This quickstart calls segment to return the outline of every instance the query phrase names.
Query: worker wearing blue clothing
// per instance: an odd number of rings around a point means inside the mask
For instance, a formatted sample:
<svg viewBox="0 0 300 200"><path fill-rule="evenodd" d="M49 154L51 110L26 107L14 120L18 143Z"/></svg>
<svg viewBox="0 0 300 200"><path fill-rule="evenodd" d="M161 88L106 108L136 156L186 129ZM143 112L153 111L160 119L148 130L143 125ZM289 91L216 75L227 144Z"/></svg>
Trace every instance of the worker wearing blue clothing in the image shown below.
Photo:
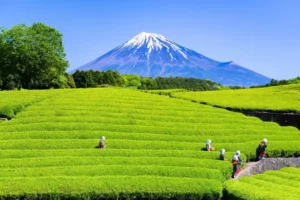
<svg viewBox="0 0 300 200"><path fill-rule="evenodd" d="M105 136L102 136L100 139L99 145L100 149L105 149L106 147L104 140L105 142Z"/></svg>

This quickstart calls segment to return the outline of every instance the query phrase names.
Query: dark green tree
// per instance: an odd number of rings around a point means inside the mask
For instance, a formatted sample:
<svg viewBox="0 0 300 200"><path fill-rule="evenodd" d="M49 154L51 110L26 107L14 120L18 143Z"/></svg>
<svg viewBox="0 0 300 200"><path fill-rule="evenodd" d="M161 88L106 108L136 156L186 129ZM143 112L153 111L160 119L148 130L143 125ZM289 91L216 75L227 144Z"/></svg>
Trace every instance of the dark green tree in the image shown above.
<svg viewBox="0 0 300 200"><path fill-rule="evenodd" d="M72 76L73 76L75 84L77 88L84 88L97 87L101 87L105 85L118 86L124 86L124 80L122 76L116 71L113 71L109 70L105 72L94 71L92 70L86 71L80 70L82 71L77 70Z"/></svg>
<svg viewBox="0 0 300 200"><path fill-rule="evenodd" d="M18 80L16 79L19 79L15 76L11 74L10 74L6 77L4 85L4 89L11 90L13 90L18 87Z"/></svg>
<svg viewBox="0 0 300 200"><path fill-rule="evenodd" d="M31 26L27 26L24 24L17 25L8 30L2 30L0 36L0 65L2 78L6 77L10 74L17 75L23 88L47 88L51 87L60 88L66 86L67 79L64 76L65 71L69 65L66 56L62 42L62 34L55 29L42 23L35 23ZM1 55L5 54L5 56Z"/></svg>
<svg viewBox="0 0 300 200"><path fill-rule="evenodd" d="M95 71L94 74L96 83L98 84L96 85L102 85L103 83L103 79L104 73L99 71Z"/></svg>
<svg viewBox="0 0 300 200"><path fill-rule="evenodd" d="M271 86L275 86L279 84L277 80L273 79L272 78L269 85Z"/></svg>
<svg viewBox="0 0 300 200"><path fill-rule="evenodd" d="M87 88L87 77L84 71L82 71L76 70L76 71L73 75L74 81L77 89L78 88Z"/></svg>
<svg viewBox="0 0 300 200"><path fill-rule="evenodd" d="M156 81L150 77L144 77L146 78L142 78L141 82L141 86L137 87L140 89L144 89L145 90L149 89L150 90L154 89L158 89L158 87Z"/></svg>
<svg viewBox="0 0 300 200"><path fill-rule="evenodd" d="M215 82L213 82L209 80L203 80L194 78L174 77L156 77L155 79L149 78L143 78L141 82L141 86L137 88L144 89L173 89L178 88L193 90L218 90L221 85ZM154 81L155 83L152 82Z"/></svg>
<svg viewBox="0 0 300 200"><path fill-rule="evenodd" d="M115 86L124 86L125 83L123 78L117 70L115 70L113 71L113 75L115 82Z"/></svg>
<svg viewBox="0 0 300 200"><path fill-rule="evenodd" d="M103 82L104 84L108 84L114 86L116 85L116 82L115 77L113 71L109 70L104 73Z"/></svg>
<svg viewBox="0 0 300 200"><path fill-rule="evenodd" d="M87 87L91 88L92 87L97 87L97 81L94 79L96 79L94 71L91 70L83 72L87 75L85 75L86 77L87 83Z"/></svg>

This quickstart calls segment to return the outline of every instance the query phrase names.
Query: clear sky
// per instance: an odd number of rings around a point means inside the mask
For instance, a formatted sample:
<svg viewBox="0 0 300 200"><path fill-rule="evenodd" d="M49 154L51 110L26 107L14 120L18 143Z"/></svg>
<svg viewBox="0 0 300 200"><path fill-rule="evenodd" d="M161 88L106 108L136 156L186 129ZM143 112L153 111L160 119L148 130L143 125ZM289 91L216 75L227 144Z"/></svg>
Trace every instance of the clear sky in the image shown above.
<svg viewBox="0 0 300 200"><path fill-rule="evenodd" d="M289 79L300 75L300 66L299 62L300 54L300 0L169 0L49 0L0 0L0 25L9 28L17 24L23 23L30 25L34 22L43 22L59 30L64 36L64 45L70 65L70 69L76 68L104 54L143 31L162 34L170 40L206 56L218 61L233 61L242 66L272 78L279 79Z"/></svg>

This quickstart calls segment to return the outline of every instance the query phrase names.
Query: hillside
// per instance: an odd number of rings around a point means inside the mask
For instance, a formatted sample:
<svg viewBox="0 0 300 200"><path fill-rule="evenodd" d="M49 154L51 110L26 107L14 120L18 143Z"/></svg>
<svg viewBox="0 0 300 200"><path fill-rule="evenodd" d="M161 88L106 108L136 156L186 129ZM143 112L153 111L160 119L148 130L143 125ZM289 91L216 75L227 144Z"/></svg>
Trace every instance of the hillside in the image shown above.
<svg viewBox="0 0 300 200"><path fill-rule="evenodd" d="M40 91L26 91L26 96L23 91L0 92L0 99L6 98L6 104L16 102L12 107L26 104L12 120L0 122L0 197L26 198L30 199L45 198L117 198L148 198L152 199L165 198L221 199L224 183L231 176L232 166L230 160L236 150L240 150L244 161L255 157L255 148L262 138L268 138L269 144L267 155L271 157L300 155L300 144L299 131L292 127L281 127L275 123L265 123L254 117L247 117L239 113L235 113L205 105L197 104L184 100L171 98L128 89L104 88L102 89L51 90L39 92L45 97L36 101L31 92L35 94ZM206 139L211 139L216 151L212 152L203 151ZM97 147L99 139L103 134L106 138L107 149L101 150ZM218 160L220 148L225 148L227 161ZM28 96L29 100L25 101Z"/></svg>
<svg viewBox="0 0 300 200"><path fill-rule="evenodd" d="M300 189L299 191L300 181L300 168L288 167L277 171L274 170L266 172L263 174L256 175L249 177L243 177L236 181L232 180L228 181L224 184L226 192L226 199L232 199L249 200L247 199L256 200L265 199L280 200L284 199L293 200L298 200L300 195Z"/></svg>
<svg viewBox="0 0 300 200"><path fill-rule="evenodd" d="M300 112L300 84L290 84L292 85L277 86L262 88L241 89L237 90L222 90L216 91L194 92L188 92L172 93L172 96L204 103L211 105L218 106L226 108L243 109L263 110L282 111L288 112L291 111L296 112Z"/></svg>

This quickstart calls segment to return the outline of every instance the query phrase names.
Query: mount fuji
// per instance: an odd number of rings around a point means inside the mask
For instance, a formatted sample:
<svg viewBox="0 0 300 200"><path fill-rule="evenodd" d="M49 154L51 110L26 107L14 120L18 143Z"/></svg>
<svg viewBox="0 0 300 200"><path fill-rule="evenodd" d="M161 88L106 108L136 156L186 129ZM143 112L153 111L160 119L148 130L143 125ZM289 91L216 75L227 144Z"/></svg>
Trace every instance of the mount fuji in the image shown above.
<svg viewBox="0 0 300 200"><path fill-rule="evenodd" d="M193 78L208 79L226 85L243 86L248 87L254 85L259 85L269 83L271 79L267 77L245 68L231 61L229 62L219 62L204 56L192 50L179 45L169 40L165 37L159 34L142 32L126 42L107 53L96 59L70 72L73 73L77 70L96 70L100 71L113 70L117 70L122 74L137 74L144 77L155 77L159 76L166 77L172 76L189 77Z"/></svg>

